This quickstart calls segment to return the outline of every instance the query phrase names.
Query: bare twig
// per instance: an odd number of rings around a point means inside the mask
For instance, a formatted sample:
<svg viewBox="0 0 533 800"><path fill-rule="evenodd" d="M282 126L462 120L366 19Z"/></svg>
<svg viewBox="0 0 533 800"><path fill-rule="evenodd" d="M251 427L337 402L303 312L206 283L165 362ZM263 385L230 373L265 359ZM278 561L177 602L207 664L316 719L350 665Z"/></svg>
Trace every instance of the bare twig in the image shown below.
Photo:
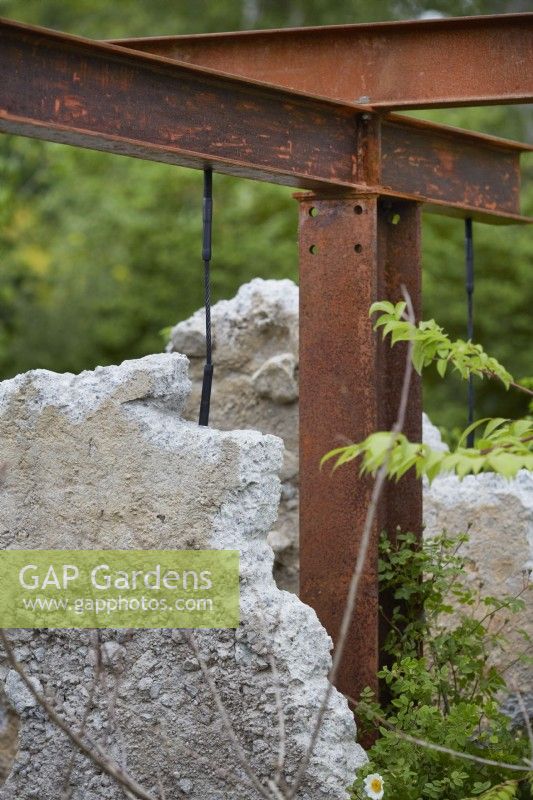
<svg viewBox="0 0 533 800"><path fill-rule="evenodd" d="M452 757L472 761L484 765L515 771L526 772L530 771L533 766L533 760L531 763L527 762L525 766L492 760L460 751L419 738L406 733L400 730L390 723L387 719L372 711L375 720L388 729L398 738L424 748L443 753ZM357 705L362 705L346 694L345 695L349 701Z"/></svg>
<svg viewBox="0 0 533 800"><path fill-rule="evenodd" d="M252 785L246 775L236 775L231 772L229 768L223 768L213 763L212 760L191 749L183 740L178 739L180 748L190 757L196 760L208 768L210 773L214 773L223 781L229 781L239 788L242 788L244 782L247 786ZM160 738L168 753L170 749L169 745L170 741L168 735L160 728L158 732ZM179 794L185 797L187 795L178 787ZM177 741L173 739L173 744Z"/></svg>
<svg viewBox="0 0 533 800"><path fill-rule="evenodd" d="M162 776L158 775L158 788L160 797L159 800L166 800L166 795L161 777Z"/></svg>
<svg viewBox="0 0 533 800"><path fill-rule="evenodd" d="M401 432L404 427L413 370L412 353L414 344L411 340L407 345L406 363L397 418L391 430L391 443L381 466L377 472L360 542L357 559L350 583L348 593L329 677L329 684L319 709L308 747L287 796L287 800L294 798L306 772L319 735L342 659L352 620L361 579L367 556L378 506L387 478L387 472L391 454L397 434ZM411 299L405 287L402 286L402 293L406 302L406 319L415 325L415 316Z"/></svg>
<svg viewBox="0 0 533 800"><path fill-rule="evenodd" d="M505 665L499 669L500 675L503 675L524 658L525 655L529 660L532 656L526 655L532 650L532 644L528 644L528 646L523 649L516 658L509 662Z"/></svg>
<svg viewBox="0 0 533 800"><path fill-rule="evenodd" d="M280 789L277 783L270 779L266 782L271 792L273 800L286 800L286 796Z"/></svg>
<svg viewBox="0 0 533 800"><path fill-rule="evenodd" d="M107 707L110 725L108 727L108 736L114 735L118 744L119 755L118 762L123 770L127 772L127 751L123 734L122 729L117 718L116 709L117 700L121 681L124 673L124 662L114 665L109 658L109 666L114 678L113 685L109 692ZM129 631L128 636L130 641L133 633ZM109 685L106 677L105 683L108 690Z"/></svg>
<svg viewBox="0 0 533 800"><path fill-rule="evenodd" d="M285 716L281 694L281 689L279 675L276 662L273 654L269 651L267 656L274 684L274 688L278 723L278 756L274 781L277 787L283 779L283 775L285 763L286 751Z"/></svg>
<svg viewBox="0 0 533 800"><path fill-rule="evenodd" d="M523 385L513 381L509 381L510 385L520 391L530 396L533 396L533 390L532 390L527 387L523 386ZM490 374L490 377L496 377L492 375L494 374Z"/></svg>
<svg viewBox="0 0 533 800"><path fill-rule="evenodd" d="M17 673L34 698L50 719L67 737L76 748L106 774L117 782L139 800L157 800L154 796L137 783L131 776L123 771L120 766L107 757L99 748L95 753L82 739L56 712L41 693L36 690L21 664L16 657L4 630L0 628L0 640L5 650L8 661L12 667Z"/></svg>

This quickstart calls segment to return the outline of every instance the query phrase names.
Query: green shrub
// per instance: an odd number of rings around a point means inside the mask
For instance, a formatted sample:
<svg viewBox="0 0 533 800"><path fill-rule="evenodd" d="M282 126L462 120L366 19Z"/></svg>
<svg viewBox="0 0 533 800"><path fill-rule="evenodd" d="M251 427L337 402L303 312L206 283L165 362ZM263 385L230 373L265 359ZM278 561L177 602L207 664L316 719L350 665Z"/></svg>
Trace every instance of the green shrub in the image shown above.
<svg viewBox="0 0 533 800"><path fill-rule="evenodd" d="M364 692L358 707L360 732L378 731L379 737L369 751L369 764L359 772L352 790L352 798L367 798L363 780L367 774L378 773L383 777L385 800L460 800L473 797L488 799L523 798L531 796L525 767L523 773L458 758L402 738L402 734L481 758L520 766L529 754L529 740L524 730L501 711L499 699L507 690L505 668L497 669L491 662L490 654L505 650L505 630L512 615L524 607L521 596L497 598L485 595L468 580L468 563L459 550L468 537L450 538L444 535L430 539L417 548L415 536L408 534L397 534L394 542L384 535L381 540L379 568L380 586L394 598L390 633L384 649L393 662L378 673L389 699L380 707L369 689ZM529 643L524 632L524 651Z"/></svg>

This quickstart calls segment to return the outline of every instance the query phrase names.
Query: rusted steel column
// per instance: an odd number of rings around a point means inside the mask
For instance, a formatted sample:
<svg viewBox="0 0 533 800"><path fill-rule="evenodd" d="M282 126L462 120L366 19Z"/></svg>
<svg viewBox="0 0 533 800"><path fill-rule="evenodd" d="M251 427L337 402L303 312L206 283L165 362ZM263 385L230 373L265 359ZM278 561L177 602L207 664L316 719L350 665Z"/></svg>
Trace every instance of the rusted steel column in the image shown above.
<svg viewBox="0 0 533 800"><path fill-rule="evenodd" d="M416 203L383 200L371 195L348 196L299 195L300 209L300 506L301 598L313 607L334 641L338 631L372 488L372 479L359 477L357 466L345 466L332 475L329 467L319 471L319 460L329 450L343 443L361 440L373 431L390 428L396 417L405 362L405 351L382 343L373 331L368 315L369 305L378 299L400 300L402 283L407 287L418 312L420 299L420 211ZM377 688L380 633L377 576L377 543L380 530L395 531L396 527L418 531L421 527L421 486L412 476L405 476L398 485L390 485L381 504L350 635L337 685L340 690L355 699L366 685ZM406 433L417 440L421 435L421 399L418 379L412 385Z"/></svg>

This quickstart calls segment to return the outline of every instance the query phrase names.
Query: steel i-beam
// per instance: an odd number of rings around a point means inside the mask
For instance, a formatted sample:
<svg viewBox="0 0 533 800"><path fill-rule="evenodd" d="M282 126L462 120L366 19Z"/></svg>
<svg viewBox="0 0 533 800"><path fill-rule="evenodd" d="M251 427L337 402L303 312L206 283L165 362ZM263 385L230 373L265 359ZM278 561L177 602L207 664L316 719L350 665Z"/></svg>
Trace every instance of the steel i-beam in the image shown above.
<svg viewBox="0 0 533 800"><path fill-rule="evenodd" d="M420 208L416 203L384 200L372 195L341 197L299 195L300 296L300 597L315 609L322 623L336 641L372 490L372 478L359 478L357 465L344 466L332 474L330 465L319 470L320 457L338 445L361 440L376 430L390 430L396 418L407 356L403 345L392 349L373 331L367 310L376 299L401 300L403 284L409 292L417 315L420 307ZM422 502L420 482L409 472L398 487L388 488L380 501L369 553L337 685L342 692L356 700L365 685L377 689L381 631L385 636L387 628L379 623L377 566L379 533L386 529L394 537L397 527L420 534ZM404 431L412 441L420 441L422 416L420 382L415 375L410 388L408 415Z"/></svg>
<svg viewBox="0 0 533 800"><path fill-rule="evenodd" d="M210 165L218 171L303 188L372 191L379 195L422 201L429 209L494 222L519 222L520 153L529 147L399 116L372 114L360 106L329 100L229 76L157 56L5 21L0 21L0 58L3 66L0 87L0 130L152 160L200 168Z"/></svg>
<svg viewBox="0 0 533 800"><path fill-rule="evenodd" d="M157 37L115 41L120 45L241 76L346 102L369 103L373 108L398 109L533 102L533 13L486 16L286 29Z"/></svg>

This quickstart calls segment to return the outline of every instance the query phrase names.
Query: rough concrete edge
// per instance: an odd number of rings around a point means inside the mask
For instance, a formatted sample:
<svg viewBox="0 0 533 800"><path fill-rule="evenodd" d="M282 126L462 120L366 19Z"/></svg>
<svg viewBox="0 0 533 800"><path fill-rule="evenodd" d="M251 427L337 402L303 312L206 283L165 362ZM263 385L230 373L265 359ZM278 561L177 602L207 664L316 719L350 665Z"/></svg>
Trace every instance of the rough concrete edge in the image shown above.
<svg viewBox="0 0 533 800"><path fill-rule="evenodd" d="M43 410L50 406L56 407L74 422L81 422L109 401L114 400L120 404L139 400L149 400L177 413L181 413L191 389L191 383L188 377L188 360L186 356L176 353L149 355L139 359L123 361L120 365L102 366L76 374L70 373L58 373L43 369L33 370L0 383L0 416L21 393L28 392L27 401L33 410Z"/></svg>

